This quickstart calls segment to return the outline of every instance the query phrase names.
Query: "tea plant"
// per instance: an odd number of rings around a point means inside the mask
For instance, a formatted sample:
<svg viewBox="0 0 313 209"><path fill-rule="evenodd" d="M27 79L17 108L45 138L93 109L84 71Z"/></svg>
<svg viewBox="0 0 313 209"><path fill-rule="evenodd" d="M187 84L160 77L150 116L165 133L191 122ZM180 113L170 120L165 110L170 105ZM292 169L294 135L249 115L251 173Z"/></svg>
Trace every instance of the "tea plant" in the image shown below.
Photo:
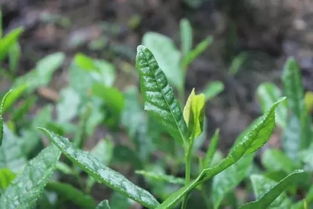
<svg viewBox="0 0 313 209"><path fill-rule="evenodd" d="M39 209L69 208L72 204L80 208L89 209L128 208L135 203L147 208L165 209L174 208L219 208L226 206L243 209L256 208L311 208L313 203L312 170L312 123L309 113L309 99L305 99L298 67L293 59L288 60L283 73L284 94L274 84L268 83L260 85L257 94L264 114L253 122L236 140L229 152L225 157L217 150L220 140L219 129L213 133L204 155L199 156L199 150L206 136L204 111L206 101L212 98L224 88L221 82L212 82L210 87L199 94L192 90L183 109L180 103L184 101L186 71L190 63L208 47L210 38L202 42L192 50L192 31L190 23L184 19L181 23L181 51L177 50L171 40L159 34L147 33L143 39L144 45L137 47L136 67L140 83L140 95L135 85L122 91L113 86L117 78L114 65L104 60L92 58L80 53L76 54L68 68L69 85L62 88L59 97L48 96L41 92L49 83L56 71L62 67L65 57L64 53L55 53L45 57L28 73L15 79L12 84L12 90L2 96L0 107L0 208ZM257 151L269 141L277 124L284 133L282 149L267 148L261 157L262 166L254 163ZM56 108L49 104L37 110L36 117L30 120L28 112L41 94L56 103ZM108 134L102 138L88 151L83 151L89 139L103 126L107 129ZM247 196L250 192L249 175L255 199L235 197L236 187L244 188ZM111 188L110 192L103 192L103 196L95 198L94 191L95 186ZM134 175L123 176L125 165L132 165L126 172L135 170ZM126 136L129 147L115 141ZM72 141L61 135L71 135ZM177 89L179 99L174 95ZM61 152L65 158L60 158Z"/></svg>

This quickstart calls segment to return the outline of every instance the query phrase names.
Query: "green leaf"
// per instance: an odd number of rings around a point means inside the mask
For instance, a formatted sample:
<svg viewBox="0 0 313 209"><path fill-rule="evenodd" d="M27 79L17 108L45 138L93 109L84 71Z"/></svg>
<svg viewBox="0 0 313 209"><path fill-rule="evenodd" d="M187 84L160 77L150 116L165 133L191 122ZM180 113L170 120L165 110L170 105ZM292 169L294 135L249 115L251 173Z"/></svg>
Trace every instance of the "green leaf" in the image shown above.
<svg viewBox="0 0 313 209"><path fill-rule="evenodd" d="M23 29L21 28L16 28L6 35L1 39L0 40L0 61L4 59L8 53L11 47L12 46L17 43L18 38L19 38L23 31Z"/></svg>
<svg viewBox="0 0 313 209"><path fill-rule="evenodd" d="M298 65L295 59L291 58L289 58L286 63L284 67L283 75L282 79L284 86L285 93L288 99L288 105L291 109L296 115L299 119L301 116L301 109L303 108L303 104L304 92L301 79L300 70Z"/></svg>
<svg viewBox="0 0 313 209"><path fill-rule="evenodd" d="M16 176L16 174L9 169L5 168L1 168L0 171L0 189L1 193L8 187L15 178Z"/></svg>
<svg viewBox="0 0 313 209"><path fill-rule="evenodd" d="M213 41L213 37L212 36L208 36L207 38L202 41L198 44L197 44L195 48L189 52L186 56L184 56L181 62L181 66L183 67L183 69L189 68L187 67L199 56L210 46Z"/></svg>
<svg viewBox="0 0 313 209"><path fill-rule="evenodd" d="M91 150L91 154L98 158L103 164L108 165L111 160L111 159L113 155L113 144L111 140L107 139L103 139L99 141L95 147Z"/></svg>
<svg viewBox="0 0 313 209"><path fill-rule="evenodd" d="M3 112L6 112L14 103L18 98L22 96L22 94L26 91L27 87L27 85L25 84L21 84L23 85L20 85L9 91L10 93L7 94L5 100L4 104L3 105Z"/></svg>
<svg viewBox="0 0 313 209"><path fill-rule="evenodd" d="M258 87L257 92L257 97L260 104L263 112L265 112L276 100L282 96L282 94L280 90L276 85L272 83L266 82L267 83L263 83ZM286 127L287 115L287 103L284 103L278 107L277 110L277 115L276 119L278 124L282 127Z"/></svg>
<svg viewBox="0 0 313 209"><path fill-rule="evenodd" d="M181 46L181 50L183 54L184 55L188 54L191 51L193 43L193 39L192 28L190 23L189 20L185 18L180 21L180 30Z"/></svg>
<svg viewBox="0 0 313 209"><path fill-rule="evenodd" d="M211 82L207 85L203 91L203 93L205 96L206 101L207 101L213 98L223 91L224 89L224 84L220 81L214 81L212 82Z"/></svg>
<svg viewBox="0 0 313 209"><path fill-rule="evenodd" d="M15 72L17 69L19 62L21 54L21 48L19 43L17 41L15 44L10 47L9 54L9 67L10 71Z"/></svg>
<svg viewBox="0 0 313 209"><path fill-rule="evenodd" d="M47 188L48 190L56 192L60 197L60 198L68 200L72 202L77 206L78 206L82 209L93 209L96 207L96 203L94 199L91 196L84 193L71 185L64 183L55 182L51 182L47 184Z"/></svg>
<svg viewBox="0 0 313 209"><path fill-rule="evenodd" d="M193 89L187 100L183 113L184 119L187 125L190 139L192 141L202 133L203 129L204 112L205 100L204 94L200 94L196 95L194 89Z"/></svg>
<svg viewBox="0 0 313 209"><path fill-rule="evenodd" d="M175 46L171 39L161 34L153 32L149 32L144 35L143 39L143 43L153 54L158 64L165 74L171 84L172 85L179 90L183 88L184 79L184 75L181 69L179 64L181 55Z"/></svg>
<svg viewBox="0 0 313 209"><path fill-rule="evenodd" d="M143 46L139 46L137 50L136 67L139 72L140 77L141 89L144 96L145 104L145 110L153 114L162 121L163 125L168 130L171 135L181 143L186 143L187 131L187 127L185 122L183 116L180 106L178 102L175 98L173 90L168 83L165 75L162 71L153 55L150 50Z"/></svg>
<svg viewBox="0 0 313 209"><path fill-rule="evenodd" d="M113 65L109 63L104 60L94 59L83 54L79 53L75 55L74 60L75 65L86 72L95 82L98 82L103 84L106 86L112 86L113 83L115 79L115 69Z"/></svg>
<svg viewBox="0 0 313 209"><path fill-rule="evenodd" d="M300 143L300 148L305 148L310 145L313 134L313 131L311 125L312 121L304 102L304 93L299 66L293 58L289 58L285 65L282 79L283 81L285 93L288 99L288 106L299 122L301 130L298 137L301 139L299 145ZM291 117L295 117L292 115L291 113Z"/></svg>
<svg viewBox="0 0 313 209"><path fill-rule="evenodd" d="M210 167L215 153L217 149L218 144L220 137L220 132L218 128L214 133L210 140L210 143L206 153L205 157L203 161L203 168L207 168Z"/></svg>
<svg viewBox="0 0 313 209"><path fill-rule="evenodd" d="M11 90L7 92L2 98L0 105L0 146L2 145L3 137L3 130L4 122L3 118L4 108L6 101L7 97L9 96L12 91L13 90Z"/></svg>
<svg viewBox="0 0 313 209"><path fill-rule="evenodd" d="M13 171L14 172L19 172L24 166L26 162L26 160L23 152L23 148L20 142L16 136L5 126L3 128L3 142L1 147L0 148L0 168L7 168Z"/></svg>
<svg viewBox="0 0 313 209"><path fill-rule="evenodd" d="M60 94L61 94L61 98L56 107L57 109L57 114L58 118L57 121L61 123L68 122L70 122L76 115L77 117L79 105L81 101L79 96L76 92L75 90L74 90L70 87L67 88L63 89Z"/></svg>
<svg viewBox="0 0 313 209"><path fill-rule="evenodd" d="M233 75L237 74L240 70L243 65L246 61L248 57L248 54L245 52L243 52L233 58L230 65L229 69L229 73Z"/></svg>
<svg viewBox="0 0 313 209"><path fill-rule="evenodd" d="M28 86L28 90L30 93L32 92L36 89L40 87L45 86L49 83L52 77L52 75L62 64L65 58L64 54L60 52L56 53L54 53L49 55L45 57L39 61L38 62L35 68L35 69L20 77L15 80L14 86L26 85Z"/></svg>
<svg viewBox="0 0 313 209"><path fill-rule="evenodd" d="M59 136L51 132L46 129L40 128L50 139L63 153L66 156L83 170L100 182L130 198L140 203L146 207L151 208L155 208L159 204L155 198L151 194L145 190L137 186L131 182L119 173L107 167L91 154L80 150L75 148L66 138Z"/></svg>
<svg viewBox="0 0 313 209"><path fill-rule="evenodd" d="M199 185L209 179L221 172L235 163L239 160L245 155L254 152L266 143L271 135L273 130L275 126L275 110L279 103L283 102L286 98L282 98L272 105L272 106L267 113L263 115L247 133L231 150L227 157L211 168L203 169L196 179L187 185L183 187L177 191L171 194L157 209L166 209L171 208L178 203L186 194Z"/></svg>
<svg viewBox="0 0 313 209"><path fill-rule="evenodd" d="M233 190L248 174L251 169L252 165L253 155L249 155L245 156L238 161L234 164L215 176L213 179L212 188L212 196L213 204L215 209L219 208L220 205L226 194Z"/></svg>
<svg viewBox="0 0 313 209"><path fill-rule="evenodd" d="M97 205L96 209L111 209L110 205L109 204L108 200L104 200L102 201Z"/></svg>
<svg viewBox="0 0 313 209"><path fill-rule="evenodd" d="M313 113L313 92L311 91L309 91L305 93L305 99L304 97L305 105L309 113Z"/></svg>
<svg viewBox="0 0 313 209"><path fill-rule="evenodd" d="M263 155L262 158L262 163L268 171L284 171L288 173L295 169L297 167L292 160L281 151L277 149L267 149Z"/></svg>
<svg viewBox="0 0 313 209"><path fill-rule="evenodd" d="M153 180L165 182L175 184L179 184L183 185L184 183L184 179L177 177L160 173L146 171L144 170L139 170L135 173L141 175L147 178L153 179Z"/></svg>
<svg viewBox="0 0 313 209"><path fill-rule="evenodd" d="M109 108L111 110L116 114L118 115L121 114L122 111L124 107L124 97L122 93L116 88L112 87L108 87L100 83L95 83L92 88L92 90L94 94L95 95L102 99Z"/></svg>
<svg viewBox="0 0 313 209"><path fill-rule="evenodd" d="M49 146L38 154L35 158L28 162L24 169L22 173L15 178L12 183L5 191L2 195L0 199L0 208L13 209L32 209L40 196L54 171L56 163L60 157L60 153L55 146Z"/></svg>
<svg viewBox="0 0 313 209"><path fill-rule="evenodd" d="M289 201L286 196L280 194L283 192L290 186L297 182L297 178L298 180L303 173L304 175L304 171L300 170L298 170L291 173L276 184L271 180L261 176L255 175L251 177L256 195L258 199L255 201L246 204L240 207L240 209L245 209L268 208L275 207L279 206L279 208L289 208Z"/></svg>

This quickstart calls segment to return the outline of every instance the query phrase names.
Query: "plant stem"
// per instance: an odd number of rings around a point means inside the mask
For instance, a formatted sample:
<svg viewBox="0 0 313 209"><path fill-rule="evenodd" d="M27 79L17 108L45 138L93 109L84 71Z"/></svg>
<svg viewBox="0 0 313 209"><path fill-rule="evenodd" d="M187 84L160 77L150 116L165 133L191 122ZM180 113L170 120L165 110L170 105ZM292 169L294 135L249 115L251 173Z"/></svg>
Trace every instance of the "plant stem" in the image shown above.
<svg viewBox="0 0 313 209"><path fill-rule="evenodd" d="M189 144L187 150L185 152L185 185L189 184L190 183L191 175L191 164L192 154L192 150L193 144ZM182 206L181 209L186 209L188 198L188 194L186 194L183 200Z"/></svg>

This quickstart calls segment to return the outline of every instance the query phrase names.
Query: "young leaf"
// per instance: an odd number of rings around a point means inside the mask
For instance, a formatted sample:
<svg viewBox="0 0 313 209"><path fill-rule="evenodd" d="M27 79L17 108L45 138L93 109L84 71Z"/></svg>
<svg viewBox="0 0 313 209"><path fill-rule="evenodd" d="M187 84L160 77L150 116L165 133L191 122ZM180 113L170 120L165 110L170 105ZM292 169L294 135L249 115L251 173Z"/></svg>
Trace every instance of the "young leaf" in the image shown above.
<svg viewBox="0 0 313 209"><path fill-rule="evenodd" d="M176 47L171 39L161 34L153 32L149 32L144 35L143 40L143 44L152 51L153 54L158 64L165 74L169 81L171 85L172 85L179 90L183 88L184 79L184 75L179 65L181 55L179 51Z"/></svg>
<svg viewBox="0 0 313 209"><path fill-rule="evenodd" d="M107 167L103 164L95 157L91 154L80 150L75 148L66 138L59 136L50 131L46 129L40 128L49 138L63 153L66 156L83 170L100 182L130 198L140 203L146 207L151 208L156 208L159 204L155 198L147 191L137 186L131 182L119 173Z"/></svg>
<svg viewBox="0 0 313 209"><path fill-rule="evenodd" d="M104 200L102 201L97 205L96 209L111 209L110 205L109 204L108 200Z"/></svg>
<svg viewBox="0 0 313 209"><path fill-rule="evenodd" d="M141 87L144 96L145 102L145 110L152 113L161 120L164 125L168 130L171 135L181 143L186 143L187 131L187 127L185 121L184 121L182 112L178 102L175 98L173 90L168 83L165 75L162 71L153 55L150 50L143 46L139 46L137 50L136 67L139 72L140 77Z"/></svg>
<svg viewBox="0 0 313 209"><path fill-rule="evenodd" d="M93 209L96 207L96 203L94 199L89 195L86 194L69 184L56 182L51 182L47 184L47 189L55 192L61 197L64 199L66 199L73 202L76 206L78 206L82 209Z"/></svg>
<svg viewBox="0 0 313 209"><path fill-rule="evenodd" d="M55 168L56 163L60 156L60 151L54 146L49 146L38 154L35 158L28 162L22 173L15 178L12 183L5 191L2 195L0 199L0 208L13 209L32 209L43 191L43 189L48 182Z"/></svg>
<svg viewBox="0 0 313 209"><path fill-rule="evenodd" d="M280 103L286 99L283 98L274 103L267 113L263 115L263 117L256 122L254 126L232 149L226 158L225 158L216 165L210 168L203 169L196 179L191 182L177 191L171 194L157 209L166 209L171 208L175 205L189 192L200 184L213 177L238 161L243 156L250 153L254 152L266 143L272 133L275 126L275 110L279 103Z"/></svg>
<svg viewBox="0 0 313 209"><path fill-rule="evenodd" d="M210 46L213 41L213 37L212 36L208 36L207 38L202 41L192 50L186 55L184 57L181 62L181 66L185 69L200 55Z"/></svg>
<svg viewBox="0 0 313 209"><path fill-rule="evenodd" d="M212 82L211 82L207 85L203 91L203 93L205 96L206 101L207 101L213 98L223 91L224 89L224 84L220 81L214 81Z"/></svg>
<svg viewBox="0 0 313 209"><path fill-rule="evenodd" d="M298 180L303 173L304 175L304 171L300 170L296 170L281 180L274 186L270 186L270 188L265 190L268 190L266 191L261 191L261 194L258 195L259 199L253 202L248 203L240 207L240 209L248 209L265 208L269 208L272 204L276 204L273 202L277 201L278 206L283 206L283 204L287 204L288 206L288 199L287 200L281 199L276 199L277 197L291 185L297 182L297 178ZM259 182L261 187L262 187L266 186L266 182ZM286 201L287 201L286 203L282 203ZM281 208L285 208L287 207L283 207Z"/></svg>
<svg viewBox="0 0 313 209"><path fill-rule="evenodd" d="M161 181L174 184L179 184L183 185L184 183L184 179L177 177L160 173L151 172L143 170L139 170L135 173L141 175L147 178L153 179L159 181Z"/></svg>
<svg viewBox="0 0 313 209"><path fill-rule="evenodd" d="M282 94L280 90L276 85L272 83L266 82L267 83L263 83L258 87L257 92L257 97L260 104L263 112L265 112L276 100L282 96ZM277 117L276 119L278 124L282 127L286 127L287 113L287 103L284 103L278 107L277 110Z"/></svg>
<svg viewBox="0 0 313 209"><path fill-rule="evenodd" d="M196 95L194 89L193 89L187 100L183 113L184 119L187 125L190 139L192 141L202 133L203 129L204 112L205 100L204 94L202 94Z"/></svg>
<svg viewBox="0 0 313 209"><path fill-rule="evenodd" d="M188 54L191 49L192 49L193 39L192 28L190 22L189 23L188 19L182 19L180 22L180 27L181 45L181 50L183 54L184 55Z"/></svg>
<svg viewBox="0 0 313 209"><path fill-rule="evenodd" d="M304 97L305 105L309 113L313 113L313 92L311 91L309 91L305 93L305 99Z"/></svg>

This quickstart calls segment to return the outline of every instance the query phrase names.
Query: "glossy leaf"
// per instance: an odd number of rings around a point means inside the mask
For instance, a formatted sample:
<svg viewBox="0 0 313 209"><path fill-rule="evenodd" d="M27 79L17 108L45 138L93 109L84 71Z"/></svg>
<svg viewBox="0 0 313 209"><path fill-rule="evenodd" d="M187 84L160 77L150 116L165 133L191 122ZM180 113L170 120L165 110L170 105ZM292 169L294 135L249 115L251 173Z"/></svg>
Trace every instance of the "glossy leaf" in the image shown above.
<svg viewBox="0 0 313 209"><path fill-rule="evenodd" d="M212 36L208 36L207 38L202 41L198 44L197 44L195 48L188 53L183 59L181 62L182 67L185 69L199 56L210 46L213 41L213 37Z"/></svg>
<svg viewBox="0 0 313 209"><path fill-rule="evenodd" d="M8 187L15 178L16 176L16 174L9 169L5 168L1 168L0 171L0 189L1 193Z"/></svg>
<svg viewBox="0 0 313 209"><path fill-rule="evenodd" d="M189 23L188 19L182 19L180 22L180 30L181 46L181 50L183 54L184 55L188 54L191 51L193 43L193 39L192 28L190 22Z"/></svg>
<svg viewBox="0 0 313 209"><path fill-rule="evenodd" d="M77 206L78 206L82 209L93 209L96 207L96 203L94 199L89 195L86 194L69 184L56 182L51 182L47 184L47 188L48 190L56 192L60 197L60 198L68 200L72 202Z"/></svg>
<svg viewBox="0 0 313 209"><path fill-rule="evenodd" d="M159 204L155 198L151 194L145 190L137 186L131 182L119 173L107 167L91 154L80 150L75 148L66 138L59 136L51 132L46 129L41 129L50 139L63 153L67 157L94 178L98 181L119 192L149 208L155 208Z"/></svg>
<svg viewBox="0 0 313 209"><path fill-rule="evenodd" d="M153 32L149 32L144 35L143 39L143 43L153 54L160 68L165 74L171 85L178 89L183 89L183 82L184 77L183 72L179 66L181 54L179 52L171 39L161 34Z"/></svg>
<svg viewBox="0 0 313 209"><path fill-rule="evenodd" d="M179 184L183 185L184 183L184 179L177 177L160 173L146 171L144 170L139 170L135 173L143 176L145 176L144 177L152 179L157 181L161 181L174 184Z"/></svg>
<svg viewBox="0 0 313 209"><path fill-rule="evenodd" d="M96 209L111 209L110 205L109 204L108 200L104 200L102 201L97 205Z"/></svg>
<svg viewBox="0 0 313 209"><path fill-rule="evenodd" d="M144 96L145 104L145 109L161 120L164 126L168 130L171 135L181 143L185 143L187 135L187 127L185 122L183 116L180 106L178 102L175 98L173 90L168 83L165 75L162 71L153 55L150 50L143 46L139 46L137 50L136 66L140 76L141 88L142 92Z"/></svg>
<svg viewBox="0 0 313 209"><path fill-rule="evenodd" d="M3 37L1 38L0 36L0 61L4 59L8 53L11 47L12 46L16 43L21 34L22 34L23 30L22 28L17 28L11 31L11 32L7 34Z"/></svg>
<svg viewBox="0 0 313 209"><path fill-rule="evenodd" d="M183 113L184 119L187 125L190 139L192 141L202 133L203 129L204 113L205 99L204 94L200 94L196 95L194 89L193 89L187 100Z"/></svg>
<svg viewBox="0 0 313 209"><path fill-rule="evenodd" d="M213 179L212 188L212 195L213 205L215 209L219 208L220 205L226 194L233 190L248 174L251 169L252 165L253 155L250 154L241 158L241 159L234 164L215 176Z"/></svg>
<svg viewBox="0 0 313 209"><path fill-rule="evenodd" d="M272 106L255 124L246 134L242 139L238 141L227 156L216 165L210 168L203 169L196 179L172 194L159 206L158 205L157 209L166 209L171 208L175 205L189 192L200 184L213 177L219 173L226 169L235 163L239 160L246 154L254 152L264 145L269 139L275 126L275 110L279 103L280 103L286 99L284 98L276 102Z"/></svg>
<svg viewBox="0 0 313 209"><path fill-rule="evenodd" d="M258 198L256 201L248 203L240 207L240 209L247 209L266 208L270 208L270 206L279 206L279 208L289 208L290 204L288 198L287 200L285 196L280 196L282 192L284 192L287 188L295 183L296 183L297 179L299 179L304 172L302 170L298 170L291 173L276 184L273 184L271 180L266 179L265 177L259 176L254 176L252 177L254 184L253 184ZM260 187L261 188L256 188L256 187Z"/></svg>
<svg viewBox="0 0 313 209"><path fill-rule="evenodd" d="M203 93L205 96L206 101L207 101L213 98L223 91L224 89L224 84L220 81L214 81L212 82L211 82L207 85L203 91Z"/></svg>
<svg viewBox="0 0 313 209"><path fill-rule="evenodd" d="M49 146L49 147L40 152L35 158L28 162L24 169L22 173L15 178L12 183L5 191L2 195L0 199L0 208L13 209L32 209L43 191L43 189L48 182L50 178L54 171L56 163L60 156L60 151L54 146Z"/></svg>
<svg viewBox="0 0 313 209"><path fill-rule="evenodd" d="M12 108L12 106L17 99L20 98L27 89L27 85L23 84L25 85L21 84L23 85L18 86L15 88L10 90L5 99L5 101L3 105L3 112L6 112L11 106Z"/></svg>
<svg viewBox="0 0 313 209"><path fill-rule="evenodd" d="M263 112L265 112L276 100L282 96L282 94L280 90L275 84L265 82L267 83L263 83L258 87L257 92L257 97L260 104ZM282 127L286 127L287 115L287 103L283 103L278 107L276 113L277 111L276 119L278 124Z"/></svg>

